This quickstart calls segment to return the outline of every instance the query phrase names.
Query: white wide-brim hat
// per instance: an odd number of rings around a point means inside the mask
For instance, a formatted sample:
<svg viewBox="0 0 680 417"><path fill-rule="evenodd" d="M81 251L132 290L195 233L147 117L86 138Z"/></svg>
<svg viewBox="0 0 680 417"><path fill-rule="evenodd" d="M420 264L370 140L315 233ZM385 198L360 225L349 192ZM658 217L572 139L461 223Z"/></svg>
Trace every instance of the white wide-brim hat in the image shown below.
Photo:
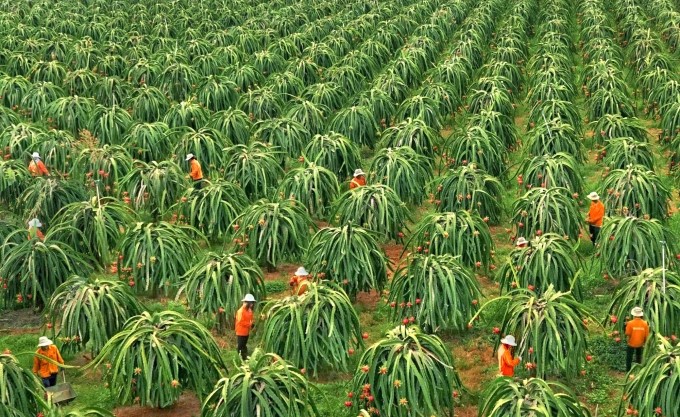
<svg viewBox="0 0 680 417"><path fill-rule="evenodd" d="M588 194L587 198L594 201L595 200L599 200L600 198L600 197L597 192L594 191L589 194Z"/></svg>
<svg viewBox="0 0 680 417"><path fill-rule="evenodd" d="M365 175L364 171L361 169L356 169L354 172L353 176L356 177L360 176Z"/></svg>
<svg viewBox="0 0 680 417"><path fill-rule="evenodd" d="M31 156L32 156L33 159L39 159L40 157L39 153L37 152L33 152Z"/></svg>
<svg viewBox="0 0 680 417"><path fill-rule="evenodd" d="M252 294L246 294L244 298L243 297L242 302L257 302Z"/></svg>
<svg viewBox="0 0 680 417"><path fill-rule="evenodd" d="M523 237L519 237L516 242L517 247L518 246L530 243Z"/></svg>
<svg viewBox="0 0 680 417"><path fill-rule="evenodd" d="M185 161L188 161L195 157L194 154L190 153L186 155Z"/></svg>
<svg viewBox="0 0 680 417"><path fill-rule="evenodd" d="M517 346L517 344L514 336L510 335L506 335L501 341L502 344L506 344L510 346Z"/></svg>
<svg viewBox="0 0 680 417"><path fill-rule="evenodd" d="M644 312L643 312L642 308L638 307L634 307L631 311L631 315L634 317L640 317L644 316Z"/></svg>
<svg viewBox="0 0 680 417"><path fill-rule="evenodd" d="M39 219L35 218L33 218L28 222L28 226L31 227L41 228L43 226Z"/></svg>
<svg viewBox="0 0 680 417"><path fill-rule="evenodd" d="M52 345L53 343L51 340L44 336L42 336L39 338L38 347L43 347Z"/></svg>
<svg viewBox="0 0 680 417"><path fill-rule="evenodd" d="M295 276L308 276L309 274L307 270L302 266L298 268L295 273Z"/></svg>

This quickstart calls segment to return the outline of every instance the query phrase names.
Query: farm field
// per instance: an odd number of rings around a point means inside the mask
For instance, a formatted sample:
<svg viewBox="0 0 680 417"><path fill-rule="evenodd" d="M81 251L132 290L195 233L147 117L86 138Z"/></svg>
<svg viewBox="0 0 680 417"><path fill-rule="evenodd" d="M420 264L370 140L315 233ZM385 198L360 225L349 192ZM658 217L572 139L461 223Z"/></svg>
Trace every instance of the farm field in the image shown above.
<svg viewBox="0 0 680 417"><path fill-rule="evenodd" d="M0 417L282 416L495 417L680 417L680 224L678 183L680 172L680 2L671 0L499 0L253 1L228 0L0 2L0 353ZM66 361L62 370L78 397L63 406L50 405L31 370L39 336L52 338ZM650 326L642 363L626 371L626 323L638 305ZM238 355L234 319L246 293L257 299L246 361ZM509 333L518 338L516 378L499 378L496 350ZM606 211L596 246L590 241L587 217L592 191L598 193ZM364 171L366 183L354 188L356 169ZM48 173L33 172L37 152ZM309 274L295 276L301 265Z"/></svg>

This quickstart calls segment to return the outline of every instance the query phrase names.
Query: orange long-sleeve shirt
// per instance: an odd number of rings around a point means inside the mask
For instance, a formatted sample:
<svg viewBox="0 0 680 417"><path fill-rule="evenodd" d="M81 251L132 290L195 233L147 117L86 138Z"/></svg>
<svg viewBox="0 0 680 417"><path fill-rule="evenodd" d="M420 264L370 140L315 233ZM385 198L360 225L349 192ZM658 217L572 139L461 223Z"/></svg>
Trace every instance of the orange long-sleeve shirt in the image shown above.
<svg viewBox="0 0 680 417"><path fill-rule="evenodd" d="M47 378L54 374L60 372L57 364L50 362L43 358L35 356L33 366L33 372L38 374L42 378ZM56 346L54 345L50 345L47 350L42 350L40 347L35 353L44 356L60 364L65 364Z"/></svg>
<svg viewBox="0 0 680 417"><path fill-rule="evenodd" d="M189 172L190 177L194 180L199 180L203 178L202 169L200 164L196 159L192 159L190 162L190 174Z"/></svg>
<svg viewBox="0 0 680 417"><path fill-rule="evenodd" d="M50 174L49 173L44 163L40 160L37 161L33 160L29 163L28 169L32 176L47 176Z"/></svg>
<svg viewBox="0 0 680 417"><path fill-rule="evenodd" d="M602 226L605 210L605 208L602 202L598 200L591 203L588 216L588 222L592 225L598 227Z"/></svg>
<svg viewBox="0 0 680 417"><path fill-rule="evenodd" d="M356 177L352 179L349 186L350 189L354 189L361 186L365 186L366 185L366 181L365 177Z"/></svg>
<svg viewBox="0 0 680 417"><path fill-rule="evenodd" d="M625 333L628 338L628 346L635 348L643 347L649 335L649 327L646 321L638 317L636 317L628 322L627 322L626 326Z"/></svg>
<svg viewBox="0 0 680 417"><path fill-rule="evenodd" d="M37 237L39 240L44 241L44 235L39 228L28 228L28 240L30 240L34 237Z"/></svg>
<svg viewBox="0 0 680 417"><path fill-rule="evenodd" d="M499 370L503 376L512 377L514 376L514 369L520 362L519 358L513 358L511 352L505 346L501 345L498 350Z"/></svg>
<svg viewBox="0 0 680 417"><path fill-rule="evenodd" d="M254 322L253 317L254 316L253 311L248 309L243 305L237 312L236 316L235 325L236 336L249 336L250 331Z"/></svg>

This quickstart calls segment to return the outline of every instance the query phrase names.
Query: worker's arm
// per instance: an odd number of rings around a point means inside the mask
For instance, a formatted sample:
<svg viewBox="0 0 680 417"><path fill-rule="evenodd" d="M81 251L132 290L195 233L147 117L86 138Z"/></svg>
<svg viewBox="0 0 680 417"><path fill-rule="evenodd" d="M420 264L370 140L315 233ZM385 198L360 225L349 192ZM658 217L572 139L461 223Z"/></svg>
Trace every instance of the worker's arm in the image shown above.
<svg viewBox="0 0 680 417"><path fill-rule="evenodd" d="M64 361L58 349L55 345L56 357L57 355L57 361L58 363L63 365L64 363Z"/></svg>
<svg viewBox="0 0 680 417"><path fill-rule="evenodd" d="M39 239L39 240L44 241L45 236L44 235L38 228L36 231L36 234Z"/></svg>
<svg viewBox="0 0 680 417"><path fill-rule="evenodd" d="M33 373L36 374L38 373L40 366L39 360L37 356L33 358Z"/></svg>
<svg viewBox="0 0 680 417"><path fill-rule="evenodd" d="M520 359L518 358L512 358L512 356L509 350L506 350L506 351L503 356L503 360L505 365L514 367L518 365L520 363Z"/></svg>
<svg viewBox="0 0 680 417"><path fill-rule="evenodd" d="M39 161L37 165L40 173L45 176L49 175L49 173L45 165L42 161Z"/></svg>
<svg viewBox="0 0 680 417"><path fill-rule="evenodd" d="M629 321L626 325L625 331L625 335L629 337L631 336L632 332L632 323Z"/></svg>

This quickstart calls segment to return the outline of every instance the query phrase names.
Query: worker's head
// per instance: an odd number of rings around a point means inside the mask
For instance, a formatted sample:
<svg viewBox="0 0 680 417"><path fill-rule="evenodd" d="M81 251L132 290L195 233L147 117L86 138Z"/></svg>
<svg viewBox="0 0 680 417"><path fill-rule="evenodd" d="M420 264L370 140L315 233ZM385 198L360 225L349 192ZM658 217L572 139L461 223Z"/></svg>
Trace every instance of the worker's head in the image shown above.
<svg viewBox="0 0 680 417"><path fill-rule="evenodd" d="M43 226L39 219L35 218L32 218L28 223L29 228L40 228Z"/></svg>
<svg viewBox="0 0 680 417"><path fill-rule="evenodd" d="M528 241L523 237L519 237L516 242L516 246L519 248L523 248L527 246L528 245Z"/></svg>
<svg viewBox="0 0 680 417"><path fill-rule="evenodd" d="M358 178L365 177L365 174L363 170L359 168L355 170L353 176L354 178Z"/></svg>
<svg viewBox="0 0 680 417"><path fill-rule="evenodd" d="M642 308L638 307L634 307L631 311L631 315L636 318L642 318L644 315Z"/></svg>
<svg viewBox="0 0 680 417"><path fill-rule="evenodd" d="M33 160L35 160L36 161L40 159L40 156L38 152L33 152L31 156Z"/></svg>
<svg viewBox="0 0 680 417"><path fill-rule="evenodd" d="M189 161L193 159L195 159L195 155L192 153L190 153L186 155L185 161Z"/></svg>
<svg viewBox="0 0 680 417"><path fill-rule="evenodd" d="M50 346L54 343L51 340L44 336L39 337L38 346L41 350L48 350L49 346Z"/></svg>
<svg viewBox="0 0 680 417"><path fill-rule="evenodd" d="M300 266L296 271L294 275L299 278L301 278L309 276L309 275L308 271L303 267L305 266Z"/></svg>
<svg viewBox="0 0 680 417"><path fill-rule="evenodd" d="M517 345L516 341L514 336L510 335L506 335L501 341L502 344L507 347L516 347Z"/></svg>
<svg viewBox="0 0 680 417"><path fill-rule="evenodd" d="M249 309L253 309L254 306L256 301L253 295L249 293L245 295L245 296L242 300L243 304Z"/></svg>
<svg viewBox="0 0 680 417"><path fill-rule="evenodd" d="M594 191L589 194L588 194L587 198L593 202L596 202L600 200L600 197L597 192Z"/></svg>

